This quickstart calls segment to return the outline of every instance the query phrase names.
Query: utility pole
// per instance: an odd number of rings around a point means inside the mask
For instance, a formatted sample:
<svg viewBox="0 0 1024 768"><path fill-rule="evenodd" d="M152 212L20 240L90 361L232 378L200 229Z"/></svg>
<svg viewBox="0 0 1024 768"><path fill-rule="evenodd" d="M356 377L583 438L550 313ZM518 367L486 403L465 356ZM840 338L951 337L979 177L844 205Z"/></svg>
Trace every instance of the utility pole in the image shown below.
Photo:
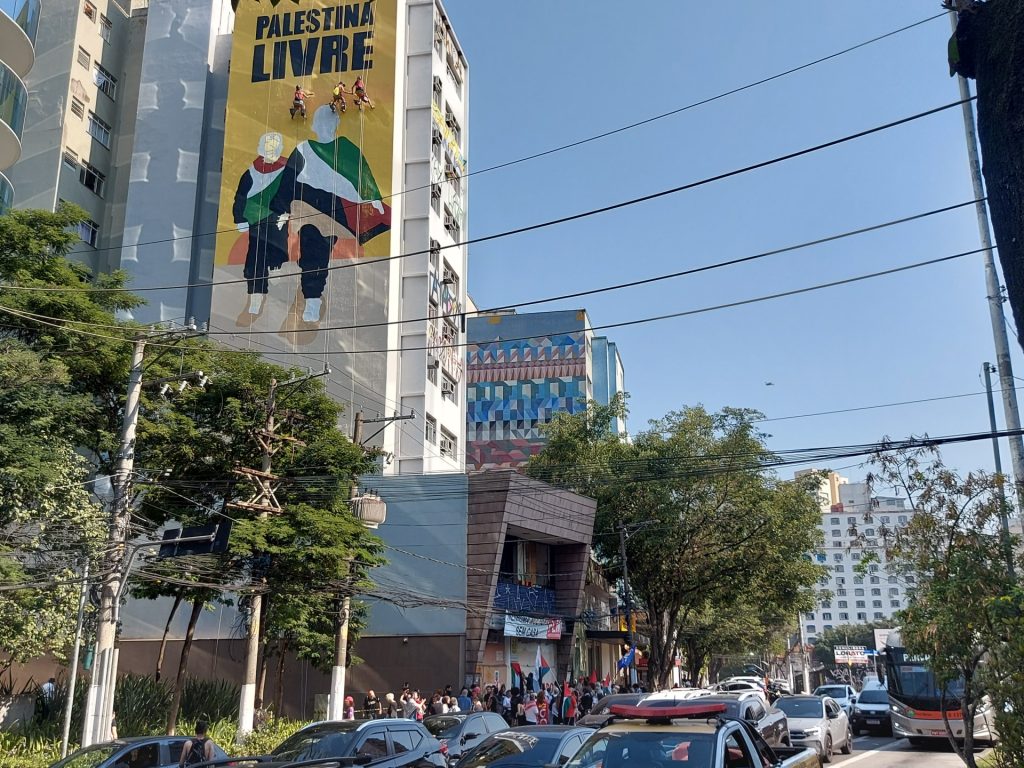
<svg viewBox="0 0 1024 768"><path fill-rule="evenodd" d="M1010 536L1008 511L1003 480L999 441L995 434L998 430L990 375L996 368L986 361L982 366L986 390L990 424L993 435L992 439L995 471L998 476L999 515L1000 521L1002 540L1008 573L1012 581L1016 582L1012 545Z"/></svg>
<svg viewBox="0 0 1024 768"><path fill-rule="evenodd" d="M303 446L302 441L290 436L277 434L279 425L276 419L277 399L280 388L299 384L319 376L329 375L331 369L327 368L323 372L306 374L280 383L275 379L271 379L265 410L264 426L255 436L261 450L261 464L259 469L236 468L234 472L250 481L256 488L256 492L245 502L229 502L228 507L257 513L259 519L264 519L273 513L280 513L283 508L275 495L283 480L272 473L273 458L284 443ZM255 711L257 679L261 630L260 626L264 595L257 588L251 596L244 669L244 678L240 694L239 716L236 740L240 744L253 728Z"/></svg>
<svg viewBox="0 0 1024 768"><path fill-rule="evenodd" d="M620 542L620 555L622 559L626 624L627 643L630 649L627 653L632 653L635 639L633 635L632 626L631 593L628 572L628 560L626 548L627 533L625 526L619 526ZM630 663L626 669L627 680L629 685L633 684L632 666L634 660L631 656Z"/></svg>
<svg viewBox="0 0 1024 768"><path fill-rule="evenodd" d="M802 693L806 695L810 693L810 672L807 652L806 651L806 640L803 623L798 613L797 618L798 625L802 674Z"/></svg>
<svg viewBox="0 0 1024 768"><path fill-rule="evenodd" d="M962 107L968 158L974 195L977 201L975 206L980 237L984 251L985 282L996 354L996 363L1005 414L1006 428L1010 431L1020 430L1021 426L1003 305L1004 300L995 264L991 231L978 147L978 140L969 82L961 76L957 75ZM1024 515L1024 438L1020 434L1008 437L1018 515ZM949 16L955 34L957 23L957 14L952 11Z"/></svg>
<svg viewBox="0 0 1024 768"><path fill-rule="evenodd" d="M89 563L87 558L83 566L81 587L75 637L70 662L68 689L62 721L61 759L66 758L69 745L72 710L74 701L84 620L85 607L87 599L88 591Z"/></svg>
<svg viewBox="0 0 1024 768"><path fill-rule="evenodd" d="M328 720L341 720L344 716L344 702L346 686L348 637L351 615L351 595L347 588L340 601L336 638L335 657L331 675L331 687L328 702ZM362 447L363 441L363 424L378 423L383 425L380 430L366 439L371 439L389 424L396 421L402 421L414 418L415 414L387 416L371 419L364 419L362 411L356 413L353 424L352 442L357 446ZM358 483L353 481L350 498L354 513L358 497ZM364 518L363 522L367 527L376 528L379 522L368 523Z"/></svg>

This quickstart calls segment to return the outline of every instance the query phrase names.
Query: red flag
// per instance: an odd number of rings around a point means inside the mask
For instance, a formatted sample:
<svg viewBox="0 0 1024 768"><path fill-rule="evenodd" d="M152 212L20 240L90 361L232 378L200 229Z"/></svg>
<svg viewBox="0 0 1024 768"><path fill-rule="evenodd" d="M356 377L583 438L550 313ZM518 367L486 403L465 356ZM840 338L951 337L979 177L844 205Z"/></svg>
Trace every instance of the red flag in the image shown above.
<svg viewBox="0 0 1024 768"><path fill-rule="evenodd" d="M597 675L596 670L592 670L591 674L590 675L589 682L593 685L597 683Z"/></svg>

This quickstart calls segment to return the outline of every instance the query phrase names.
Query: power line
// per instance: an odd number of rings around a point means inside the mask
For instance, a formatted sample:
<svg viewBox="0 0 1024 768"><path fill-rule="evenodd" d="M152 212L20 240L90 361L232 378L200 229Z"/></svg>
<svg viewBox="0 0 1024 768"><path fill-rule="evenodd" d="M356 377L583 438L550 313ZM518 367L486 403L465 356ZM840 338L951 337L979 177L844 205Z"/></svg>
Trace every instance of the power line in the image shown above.
<svg viewBox="0 0 1024 768"><path fill-rule="evenodd" d="M691 182L622 201L549 220L439 246L440 250L454 249L536 231L601 215L658 199L772 166L847 143L953 109L977 98L973 96L835 139ZM42 292L85 290L92 292L136 292L196 288L208 288L213 286L246 283L248 279L244 278L164 286L147 286L134 289L120 288L79 288L36 286L10 286L18 290ZM428 248L388 256L327 266L321 269L306 271L306 276L404 259L412 256L429 254L432 249ZM294 279L292 274L270 274L267 279Z"/></svg>
<svg viewBox="0 0 1024 768"><path fill-rule="evenodd" d="M545 157L597 141L662 120L783 78L858 50L946 16L944 12L903 26L832 53L703 99L606 131L554 147L456 176L457 181ZM74 253L88 253L159 244L215 236L219 234L236 232L234 227L228 229L141 242L130 246L111 246ZM431 188L432 183L401 190L395 193L377 198L381 202L413 192ZM174 286L171 288L190 287L200 287L207 284L198 284L194 286ZM158 290L158 288L148 288L145 290ZM307 218L303 216L294 219Z"/></svg>

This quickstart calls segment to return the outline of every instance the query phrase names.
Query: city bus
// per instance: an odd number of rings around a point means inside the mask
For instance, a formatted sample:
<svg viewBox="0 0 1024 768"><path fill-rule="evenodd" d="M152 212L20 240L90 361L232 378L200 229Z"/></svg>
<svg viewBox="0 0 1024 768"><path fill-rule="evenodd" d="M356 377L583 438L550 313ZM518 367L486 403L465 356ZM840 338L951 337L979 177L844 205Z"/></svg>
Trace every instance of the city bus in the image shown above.
<svg viewBox="0 0 1024 768"><path fill-rule="evenodd" d="M927 658L908 654L902 642L899 628L891 630L886 642L885 655L886 683L890 704L893 736L908 738L911 744L919 745L934 739L949 740L940 705L941 692L929 667ZM955 738L962 739L964 734L964 723L959 698L963 691L963 683L961 679L946 686L946 707L949 723ZM973 728L975 743L994 743L997 739L988 697L984 696L974 719Z"/></svg>

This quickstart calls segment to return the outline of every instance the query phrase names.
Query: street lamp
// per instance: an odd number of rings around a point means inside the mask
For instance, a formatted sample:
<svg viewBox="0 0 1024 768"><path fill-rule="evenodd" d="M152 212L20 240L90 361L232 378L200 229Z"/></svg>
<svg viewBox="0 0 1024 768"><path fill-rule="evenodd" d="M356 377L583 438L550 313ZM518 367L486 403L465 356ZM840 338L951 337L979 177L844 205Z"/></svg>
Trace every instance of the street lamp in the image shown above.
<svg viewBox="0 0 1024 768"><path fill-rule="evenodd" d="M344 716L344 703L346 683L347 651L351 604L350 595L346 592L342 600L336 637L335 659L331 677L331 689L328 702L328 720L341 720ZM387 513L386 502L375 494L361 494L352 496L350 503L353 514L365 527L372 530L385 522Z"/></svg>

